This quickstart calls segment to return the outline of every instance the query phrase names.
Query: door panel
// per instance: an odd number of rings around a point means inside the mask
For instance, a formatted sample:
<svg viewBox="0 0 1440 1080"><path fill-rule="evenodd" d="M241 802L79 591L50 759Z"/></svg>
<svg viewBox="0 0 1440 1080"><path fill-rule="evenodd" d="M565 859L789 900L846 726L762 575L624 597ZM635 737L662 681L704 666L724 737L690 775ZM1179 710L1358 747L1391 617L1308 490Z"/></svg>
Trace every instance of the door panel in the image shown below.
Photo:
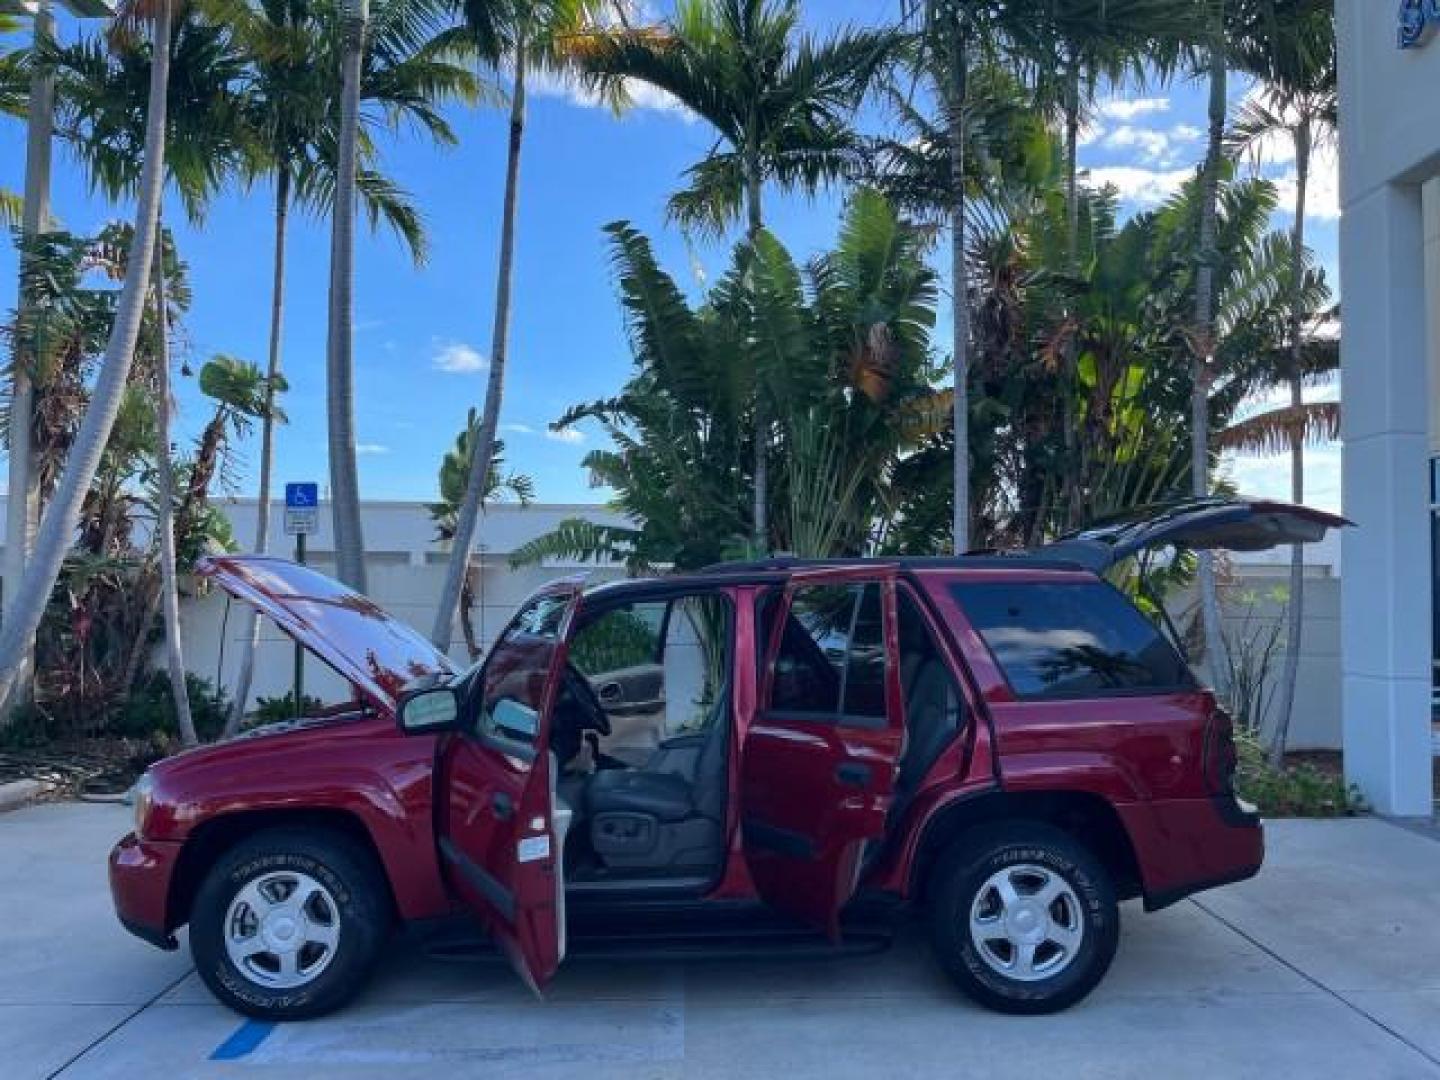
<svg viewBox="0 0 1440 1080"><path fill-rule="evenodd" d="M839 938L839 912L855 891L866 841L883 836L903 739L903 719L898 670L894 570L868 567L798 574L787 589L772 626L762 686L761 709L749 727L743 747L740 790L745 854L757 891L768 904L822 927L834 940Z"/></svg>
<svg viewBox="0 0 1440 1080"><path fill-rule="evenodd" d="M564 954L563 831L568 826L569 809L556 804L555 761L548 749L549 723L565 658L564 640L579 599L578 587L568 584L543 591L526 604L502 635L466 694L466 728L442 745L437 798L442 799L439 844L452 890L486 927L526 983L538 993L556 972Z"/></svg>

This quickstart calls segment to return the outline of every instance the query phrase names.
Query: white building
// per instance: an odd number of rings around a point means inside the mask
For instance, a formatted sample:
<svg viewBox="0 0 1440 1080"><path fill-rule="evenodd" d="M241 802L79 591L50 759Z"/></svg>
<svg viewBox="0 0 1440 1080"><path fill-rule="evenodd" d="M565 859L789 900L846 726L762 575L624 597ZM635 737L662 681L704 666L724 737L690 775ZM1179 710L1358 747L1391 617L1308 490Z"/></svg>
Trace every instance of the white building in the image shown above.
<svg viewBox="0 0 1440 1080"><path fill-rule="evenodd" d="M1341 262L1344 410L1344 509L1358 527L1344 531L1342 588L1343 724L1347 774L1382 813L1428 816L1432 811L1432 716L1437 636L1433 627L1436 508L1440 506L1440 110L1440 0L1336 0L1340 53Z"/></svg>

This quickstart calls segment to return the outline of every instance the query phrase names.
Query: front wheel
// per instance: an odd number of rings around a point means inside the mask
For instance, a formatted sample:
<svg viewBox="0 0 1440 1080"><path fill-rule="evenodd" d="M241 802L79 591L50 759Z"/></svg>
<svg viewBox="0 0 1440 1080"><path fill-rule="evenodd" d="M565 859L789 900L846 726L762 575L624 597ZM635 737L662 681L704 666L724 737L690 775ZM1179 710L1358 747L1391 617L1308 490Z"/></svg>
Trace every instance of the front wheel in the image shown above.
<svg viewBox="0 0 1440 1080"><path fill-rule="evenodd" d="M369 853L342 834L274 828L251 836L220 856L197 892L190 920L191 949L198 973L218 999L243 1014L267 1020L295 1020L316 1017L340 1007L360 990L384 943L390 923L388 893Z"/></svg>
<svg viewBox="0 0 1440 1080"><path fill-rule="evenodd" d="M1118 945L1119 914L1113 884L1101 863L1071 835L1047 825L1028 823L981 828L963 838L938 869L931 893L932 944L943 967L960 988L984 1006L1006 1013L1039 1014L1061 1011L1085 997L1107 972Z"/></svg>

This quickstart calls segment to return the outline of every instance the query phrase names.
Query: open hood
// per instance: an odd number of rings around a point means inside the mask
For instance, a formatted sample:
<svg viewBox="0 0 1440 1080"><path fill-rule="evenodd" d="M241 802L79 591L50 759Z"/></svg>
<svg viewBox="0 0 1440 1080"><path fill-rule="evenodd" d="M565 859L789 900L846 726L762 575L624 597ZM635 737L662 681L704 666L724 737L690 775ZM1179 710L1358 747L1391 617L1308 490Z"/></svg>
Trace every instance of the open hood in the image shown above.
<svg viewBox="0 0 1440 1080"><path fill-rule="evenodd" d="M1073 562L1101 574L1114 564L1147 548L1167 546L1197 550L1220 549L1239 551L1261 551L1284 545L1319 542L1329 529L1353 524L1337 515L1287 503L1263 500L1207 498L1142 508L1077 531L1036 549L1037 554Z"/></svg>
<svg viewBox="0 0 1440 1080"><path fill-rule="evenodd" d="M197 566L197 573L269 617L298 643L324 661L380 709L392 714L401 689L413 680L430 674L454 672L453 664L416 630L385 612L366 597L314 570L280 558L254 555L204 557Z"/></svg>

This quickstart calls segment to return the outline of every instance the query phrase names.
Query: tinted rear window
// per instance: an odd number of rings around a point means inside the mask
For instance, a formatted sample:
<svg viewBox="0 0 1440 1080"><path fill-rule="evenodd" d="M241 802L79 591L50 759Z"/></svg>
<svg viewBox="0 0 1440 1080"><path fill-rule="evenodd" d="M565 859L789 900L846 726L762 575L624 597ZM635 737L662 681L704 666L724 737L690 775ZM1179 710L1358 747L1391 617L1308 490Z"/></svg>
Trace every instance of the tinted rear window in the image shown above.
<svg viewBox="0 0 1440 1080"><path fill-rule="evenodd" d="M1089 583L974 583L951 586L953 595L994 656L1016 695L1023 698L1068 698L1167 690L1192 686L1191 676L1177 652L1134 606L1110 585L1098 581Z"/></svg>

